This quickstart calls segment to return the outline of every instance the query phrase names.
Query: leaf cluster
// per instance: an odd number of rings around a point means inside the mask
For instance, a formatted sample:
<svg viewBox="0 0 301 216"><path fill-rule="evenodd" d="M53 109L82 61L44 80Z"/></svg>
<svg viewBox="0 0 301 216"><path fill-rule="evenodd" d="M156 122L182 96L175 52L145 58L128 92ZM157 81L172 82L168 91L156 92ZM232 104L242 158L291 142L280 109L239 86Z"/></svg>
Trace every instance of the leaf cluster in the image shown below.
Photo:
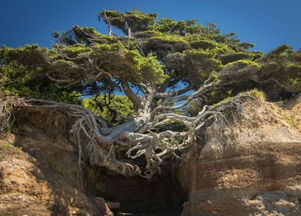
<svg viewBox="0 0 301 216"><path fill-rule="evenodd" d="M132 33L131 37L122 35L107 35L100 33L92 27L73 26L69 31L53 33L58 42L51 49L41 48L37 45L28 45L23 47L13 48L4 47L0 48L0 90L8 94L50 99L75 103L80 103L82 96L112 93L116 91L123 91L121 83L128 83L132 90L139 90L142 94L146 91L145 86L152 85L163 91L172 88L176 88L177 83L189 83L194 89L198 89L205 79L214 71L222 82L228 84L223 87L225 91L215 91L210 103L213 104L228 96L223 92L232 90L233 94L250 89L256 88L267 91L281 85L281 90L275 94L278 95L287 92L295 93L301 90L301 75L300 68L301 56L300 51L295 51L287 45L283 45L265 55L261 52L249 51L254 45L247 42L241 42L234 33L222 34L215 24L209 22L207 26L199 24L194 19L179 21L169 18L157 19L157 13L143 13L137 9L123 13L115 10L106 10L99 13L99 18L109 25L118 28L127 34L130 28Z"/></svg>

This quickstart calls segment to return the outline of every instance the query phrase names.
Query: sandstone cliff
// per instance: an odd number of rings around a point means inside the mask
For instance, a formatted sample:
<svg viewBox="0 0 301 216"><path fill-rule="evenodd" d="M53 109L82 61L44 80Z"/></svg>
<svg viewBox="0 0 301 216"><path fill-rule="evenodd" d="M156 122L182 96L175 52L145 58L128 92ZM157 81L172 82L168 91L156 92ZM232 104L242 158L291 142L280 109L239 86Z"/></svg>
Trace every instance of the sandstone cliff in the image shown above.
<svg viewBox="0 0 301 216"><path fill-rule="evenodd" d="M243 216L247 215L292 216L301 215L301 131L299 104L292 106L293 111L286 110L270 103L259 101L255 102L245 101L246 102L237 101L239 105L230 106L233 101L224 103L221 107L230 107L226 110L223 110L224 118L220 118L211 125L200 132L203 138L194 144L183 157L179 177L188 195L188 200L184 205L182 216Z"/></svg>
<svg viewBox="0 0 301 216"><path fill-rule="evenodd" d="M16 126L12 129L15 133L2 133L0 137L0 216L18 216L25 215L29 216L66 215L111 215L107 205L103 199L88 195L83 189L79 171L77 165L77 158L76 147L63 135L66 131L66 125L58 125L57 120L60 116L48 115L47 113L29 112L23 109L21 113L16 113Z"/></svg>
<svg viewBox="0 0 301 216"><path fill-rule="evenodd" d="M134 178L125 178L103 170L91 168L84 170L78 170L77 148L71 137L67 136L71 122L65 121L57 121L65 117L57 113L49 113L36 110L20 110L15 113L16 127L12 133L2 133L0 139L0 215L42 215L113 215L109 208L117 215L171 215L194 216L252 216L259 215L282 216L301 216L301 114L300 110L301 104L294 102L289 103L289 109L279 107L274 104L248 97L238 97L219 105L218 110L221 114L216 120L209 123L199 130L197 138L190 148L184 152L180 166L173 169L171 164L166 165L166 172L150 181ZM184 189L180 187L179 182Z"/></svg>

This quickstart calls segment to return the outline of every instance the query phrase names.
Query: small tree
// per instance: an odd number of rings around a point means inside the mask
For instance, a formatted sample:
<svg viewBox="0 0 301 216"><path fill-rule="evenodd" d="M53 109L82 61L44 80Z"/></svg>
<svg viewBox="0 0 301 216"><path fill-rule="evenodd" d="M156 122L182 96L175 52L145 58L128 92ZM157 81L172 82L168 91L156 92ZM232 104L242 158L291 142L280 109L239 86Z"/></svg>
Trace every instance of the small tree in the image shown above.
<svg viewBox="0 0 301 216"><path fill-rule="evenodd" d="M248 51L254 44L241 42L234 33L221 34L214 24L201 25L195 20L177 21L173 19L157 19L157 14L147 14L134 10L123 13L113 10L105 10L98 15L109 27L109 35L102 34L90 27L73 26L69 31L53 34L58 39L51 50L33 45L14 49L5 47L0 50L1 78L1 90L8 94L34 97L26 104L36 104L56 108L64 108L64 111L76 119L71 132L78 137L79 149L93 164L102 166L126 176L139 175L149 178L158 171L161 164L167 159L180 157L182 151L193 142L196 136L195 132L201 128L215 116L220 114L213 105L224 98L250 88L281 88L281 92L297 93L301 90L300 73L301 52L293 51L289 46L284 45L266 55L260 52ZM120 29L125 35L114 35L112 26ZM193 113L187 110L190 104L198 104ZM82 163L84 159L81 154L78 161Z"/></svg>

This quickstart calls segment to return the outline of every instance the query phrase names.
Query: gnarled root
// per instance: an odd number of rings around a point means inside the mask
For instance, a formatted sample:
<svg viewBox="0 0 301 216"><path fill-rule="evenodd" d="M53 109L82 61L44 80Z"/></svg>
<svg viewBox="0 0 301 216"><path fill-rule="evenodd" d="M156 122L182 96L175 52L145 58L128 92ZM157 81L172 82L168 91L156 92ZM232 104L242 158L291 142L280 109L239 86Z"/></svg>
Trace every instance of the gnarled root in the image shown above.
<svg viewBox="0 0 301 216"><path fill-rule="evenodd" d="M215 121L219 122L225 126L227 125L227 119L224 113L225 107L234 106L239 109L243 109L239 99L227 102L228 103L219 107L204 106L197 116L193 117L189 117L173 113L165 113L157 115L155 118L144 121L142 115L135 118L121 125L113 127L109 127L104 120L96 116L89 110L81 106L37 99L26 99L11 97L2 97L0 107L0 125L2 130L6 127L8 123L12 118L12 112L14 107L33 107L36 109L46 109L62 112L74 120L70 133L77 138L78 148L78 164L81 169L83 163L88 162L93 165L101 166L120 174L127 176L139 175L146 178L150 178L160 170L160 165L168 158L180 158L179 152L187 147L197 139L197 132ZM176 121L184 123L189 130L182 132L167 130L159 132L155 132L156 127L167 125L169 120ZM137 160L145 160L145 167L138 165Z"/></svg>

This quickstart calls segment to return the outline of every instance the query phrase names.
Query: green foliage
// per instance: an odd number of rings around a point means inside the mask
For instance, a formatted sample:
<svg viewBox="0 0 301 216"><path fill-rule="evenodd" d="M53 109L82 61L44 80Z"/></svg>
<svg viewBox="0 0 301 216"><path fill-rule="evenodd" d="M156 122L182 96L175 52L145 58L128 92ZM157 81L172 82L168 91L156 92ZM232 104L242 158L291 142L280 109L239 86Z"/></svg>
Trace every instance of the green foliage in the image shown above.
<svg viewBox="0 0 301 216"><path fill-rule="evenodd" d="M238 60L227 64L225 67L236 65L249 66L253 66L259 69L261 68L261 65L258 63L254 61L246 59L242 59L244 60Z"/></svg>
<svg viewBox="0 0 301 216"><path fill-rule="evenodd" d="M187 41L181 36L168 34L164 34L160 33L161 34L155 34L146 41L144 47L145 45L146 50L151 53L156 53L160 58L164 57L167 53L171 53L185 50L189 49L189 45Z"/></svg>
<svg viewBox="0 0 301 216"><path fill-rule="evenodd" d="M262 57L261 60L267 62L263 67L263 75L262 79L268 79L273 75L273 79L277 81L285 91L293 93L298 93L301 89L301 51L294 51L291 47L286 44L284 44L271 51L267 55ZM277 85L276 81L275 84L273 85Z"/></svg>
<svg viewBox="0 0 301 216"><path fill-rule="evenodd" d="M24 64L30 67L32 65L41 64L45 62L45 52L47 52L47 48L41 48L37 45L35 44L33 45L26 45L25 47L11 48L4 46L3 45L0 49L0 59L1 65L6 64L13 62L21 64Z"/></svg>
<svg viewBox="0 0 301 216"><path fill-rule="evenodd" d="M273 50L269 52L268 56L272 56L283 55L285 53L293 52L292 51L292 47L287 44L284 44L280 46Z"/></svg>
<svg viewBox="0 0 301 216"><path fill-rule="evenodd" d="M146 82L153 83L157 83L159 84L164 82L164 81L168 76L164 73L163 66L159 61L158 61L156 56L152 54L150 54L146 57L143 57L137 53L136 54L134 58L134 61L138 71L141 71L141 75L144 81Z"/></svg>
<svg viewBox="0 0 301 216"><path fill-rule="evenodd" d="M221 68L221 62L215 57L216 55L213 51L209 50L195 49L190 49L192 50L187 50L181 53L170 54L167 59L166 66L170 71L173 71L173 74L170 76L178 76L185 81L193 83L196 87L200 85L207 78L212 71L217 70Z"/></svg>
<svg viewBox="0 0 301 216"><path fill-rule="evenodd" d="M160 63L155 55L151 54L145 57L141 56L139 52L136 50L132 50L134 51L127 51L126 55L128 56L129 60L133 63L133 67L130 73L134 74L135 77L132 79L136 82L152 83L156 83L158 84L163 82L167 77L167 76L164 72L163 65Z"/></svg>
<svg viewBox="0 0 301 216"><path fill-rule="evenodd" d="M55 46L51 49L45 49L35 45L30 45L14 49L5 47L0 50L1 67L0 71L1 77L0 83L4 83L0 88L5 93L23 96L29 96L75 103L79 103L82 91L89 85L102 87L94 87L93 92L111 86L115 79L119 80L123 79L134 84L145 83L161 84L167 79L179 78L184 81L192 81L196 87L207 77L212 70L218 70L224 64L234 60L247 58L253 60L255 54L242 51L251 46L245 42L240 49L240 41L235 38L235 34L222 35L216 26L210 22L207 26L199 25L196 20L177 21L173 19L165 18L156 20L157 14L153 13L146 14L136 10L129 11L124 13L114 10L107 10L100 13L99 17L107 23L120 29L127 34L128 26L139 40L132 38L104 35L98 32L92 27L73 26L69 31L54 34L60 44ZM90 69L92 61L100 69ZM237 55L235 49L241 50Z"/></svg>
<svg viewBox="0 0 301 216"><path fill-rule="evenodd" d="M0 91L8 95L27 96L38 98L50 99L55 100L74 103L78 103L80 95L73 91L69 91L58 88L55 83L54 83L45 76L46 71L49 67L47 63L48 57L45 56L49 53L50 57L56 56L54 51L50 52L45 49L40 48L36 45L29 45L27 46L13 49L5 47L0 48ZM60 59L57 64L60 65L72 65L73 62Z"/></svg>
<svg viewBox="0 0 301 216"><path fill-rule="evenodd" d="M115 10L106 10L99 13L99 18L112 27L117 27L126 34L131 29L131 37L114 35L110 36L102 34L92 27L73 26L70 30L53 34L58 43L54 45L52 49L41 48L37 45L28 45L23 47L13 48L4 47L0 48L0 91L7 94L48 99L78 104L83 103L89 108L102 117L115 124L129 118L133 113L125 107L133 107L129 102L116 96L109 100L103 96L92 97L82 101L82 95L111 95L121 90L120 83L125 82L132 85L133 89L140 89L144 86L151 85L159 89L162 84L183 82L192 84L193 89L198 89L214 70L216 79L221 68L229 67L245 69L245 76L250 71L256 70L256 79L265 80L275 79L277 82L259 85L246 81L223 87L225 89L212 91L208 97L213 98L207 101L210 105L229 97L226 91L231 90L234 95L242 91L255 88L264 89L274 89L278 82L285 87L280 91L298 92L301 88L301 51L293 51L291 47L285 44L265 55L260 52L248 51L254 44L240 41L235 33L222 34L215 24L209 22L206 26L197 23L195 19L178 21L170 18L157 19L157 13L143 13L138 10L132 10L123 13ZM168 86L168 88L176 88L176 84ZM124 102L125 108L120 106Z"/></svg>
<svg viewBox="0 0 301 216"><path fill-rule="evenodd" d="M104 23L110 24L120 29L121 29L126 35L128 30L127 26L131 28L132 32L143 31L148 30L150 25L153 24L157 16L157 14L156 13L152 13L146 14L138 10L133 10L122 13L118 11L114 10L105 10L101 12L100 12L98 16L106 22Z"/></svg>
<svg viewBox="0 0 301 216"><path fill-rule="evenodd" d="M222 64L226 65L227 64L235 61L247 59L247 60L251 60L253 61L261 57L263 54L259 52L233 52L235 53L230 53L224 54L220 56L219 57L222 62Z"/></svg>
<svg viewBox="0 0 301 216"><path fill-rule="evenodd" d="M96 97L90 97L83 100L83 106L89 109L95 113L95 114L109 122L109 123L113 125L124 122L130 118L134 113L133 105L131 101L125 96L115 95L107 96L109 95L100 95Z"/></svg>
<svg viewBox="0 0 301 216"><path fill-rule="evenodd" d="M211 40L201 39L197 41L193 41L191 44L192 47L196 49L200 49L198 48L205 49L212 49L218 47L218 43L214 41Z"/></svg>
<svg viewBox="0 0 301 216"><path fill-rule="evenodd" d="M163 43L187 43L183 37L177 35L162 34L152 37L152 39L157 40Z"/></svg>
<svg viewBox="0 0 301 216"><path fill-rule="evenodd" d="M240 45L240 49L243 50L248 50L254 47L255 45L255 44L247 42L243 42L238 45Z"/></svg>
<svg viewBox="0 0 301 216"><path fill-rule="evenodd" d="M82 44L76 44L72 45L62 45L58 47L54 47L54 48L51 53L52 55L50 56L52 60L62 60L66 61L66 59L61 59L61 58L58 53L59 52L58 49L60 49L65 55L71 57L69 58L74 58L80 55L88 54L93 51L92 50L91 48L86 46Z"/></svg>
<svg viewBox="0 0 301 216"><path fill-rule="evenodd" d="M188 20L182 21L177 21L173 19L169 18L162 18L157 22L152 25L151 28L152 29L160 32L177 34L180 35L184 35L187 33L191 33L191 34L199 32L204 27L200 25L199 25L195 19Z"/></svg>

